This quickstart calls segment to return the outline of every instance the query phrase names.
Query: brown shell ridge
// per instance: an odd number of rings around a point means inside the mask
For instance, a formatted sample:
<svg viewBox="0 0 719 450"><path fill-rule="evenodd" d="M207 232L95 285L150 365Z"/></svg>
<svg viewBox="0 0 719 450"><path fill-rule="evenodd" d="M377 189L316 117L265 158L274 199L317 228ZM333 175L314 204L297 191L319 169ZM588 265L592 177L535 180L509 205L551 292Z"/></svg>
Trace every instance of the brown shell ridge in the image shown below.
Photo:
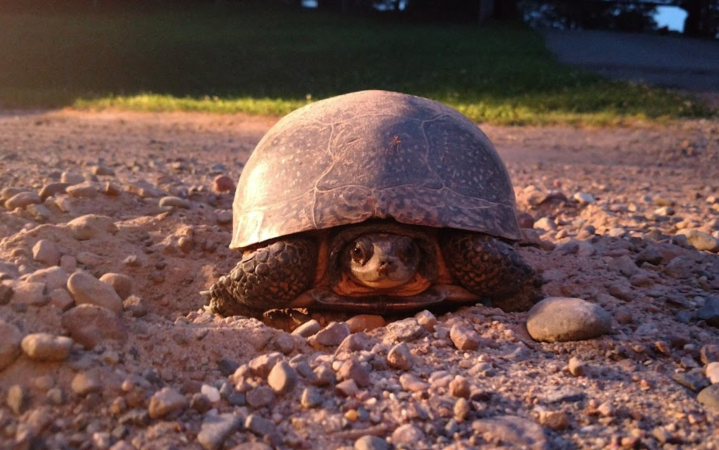
<svg viewBox="0 0 719 450"><path fill-rule="evenodd" d="M310 218L315 229L319 229L317 222L315 212L316 211L318 187L327 175L332 172L334 165L337 161L335 155L331 152L331 147L335 133L336 125L334 124L323 124L330 127L330 133L326 148L326 153L330 155L332 162L317 179L314 184L312 191L313 192L311 209L312 211Z"/></svg>

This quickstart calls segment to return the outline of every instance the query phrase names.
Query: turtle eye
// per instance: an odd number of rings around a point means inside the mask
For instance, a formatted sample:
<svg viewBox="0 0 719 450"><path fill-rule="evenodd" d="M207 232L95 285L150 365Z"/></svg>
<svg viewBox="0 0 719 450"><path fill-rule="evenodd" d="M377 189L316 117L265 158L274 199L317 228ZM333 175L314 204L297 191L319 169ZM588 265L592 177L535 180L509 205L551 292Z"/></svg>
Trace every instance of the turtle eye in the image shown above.
<svg viewBox="0 0 719 450"><path fill-rule="evenodd" d="M358 242L351 250L350 252L353 260L360 262L364 259L364 252L360 244Z"/></svg>
<svg viewBox="0 0 719 450"><path fill-rule="evenodd" d="M358 263L363 264L372 257L372 248L371 244L362 239L361 239L354 242L354 245L350 249L350 255L353 261Z"/></svg>

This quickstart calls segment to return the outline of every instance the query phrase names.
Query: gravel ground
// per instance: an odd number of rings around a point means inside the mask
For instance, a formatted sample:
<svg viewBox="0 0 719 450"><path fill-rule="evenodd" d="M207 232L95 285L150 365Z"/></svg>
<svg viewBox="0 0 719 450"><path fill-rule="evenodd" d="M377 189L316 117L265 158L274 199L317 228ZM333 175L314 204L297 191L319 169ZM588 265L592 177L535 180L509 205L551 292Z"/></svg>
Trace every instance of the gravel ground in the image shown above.
<svg viewBox="0 0 719 450"><path fill-rule="evenodd" d="M232 185L255 144L274 120L241 116L59 111L0 115L0 298L0 448L105 449L421 448L444 449L484 448L577 449L611 448L718 449L719 441L719 355L719 123L698 121L668 126L606 130L482 127L496 144L512 175L524 230L519 252L543 275L545 296L571 298L547 302L544 312L507 313L480 305L385 319L374 316L342 317L310 312L280 323L292 334L242 317L220 318L204 312L201 292L236 263L238 256L230 251ZM574 328L575 335L598 329L594 339L555 342L564 327ZM552 325L540 342L536 324Z"/></svg>

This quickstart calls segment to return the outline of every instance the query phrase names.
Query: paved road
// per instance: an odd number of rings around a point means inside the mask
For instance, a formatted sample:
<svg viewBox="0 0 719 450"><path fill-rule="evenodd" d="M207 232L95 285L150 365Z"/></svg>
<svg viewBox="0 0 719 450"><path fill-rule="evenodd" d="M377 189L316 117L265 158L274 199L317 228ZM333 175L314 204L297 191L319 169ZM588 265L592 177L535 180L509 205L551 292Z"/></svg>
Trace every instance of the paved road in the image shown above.
<svg viewBox="0 0 719 450"><path fill-rule="evenodd" d="M662 86L702 93L719 95L719 41L711 41L669 36L646 35L600 31L576 31L544 30L547 46L562 63L580 65L609 78L639 81Z"/></svg>

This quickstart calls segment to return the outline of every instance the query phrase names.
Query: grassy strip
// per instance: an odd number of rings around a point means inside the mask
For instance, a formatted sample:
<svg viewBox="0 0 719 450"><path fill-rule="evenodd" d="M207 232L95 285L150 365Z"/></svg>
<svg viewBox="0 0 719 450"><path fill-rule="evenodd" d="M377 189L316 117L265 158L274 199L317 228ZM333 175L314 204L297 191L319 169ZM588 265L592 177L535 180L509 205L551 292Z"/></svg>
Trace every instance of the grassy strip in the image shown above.
<svg viewBox="0 0 719 450"><path fill-rule="evenodd" d="M660 89L604 80L589 73L557 64L543 46L541 36L521 26L450 26L402 23L329 15L248 0L223 6L127 8L123 10L56 11L37 13L0 11L0 62L0 105L4 107L73 106L79 108L117 108L148 111L196 111L282 115L312 100L364 89L394 90L432 98L457 108L476 121L503 124L542 124L609 125L717 115L688 99Z"/></svg>

